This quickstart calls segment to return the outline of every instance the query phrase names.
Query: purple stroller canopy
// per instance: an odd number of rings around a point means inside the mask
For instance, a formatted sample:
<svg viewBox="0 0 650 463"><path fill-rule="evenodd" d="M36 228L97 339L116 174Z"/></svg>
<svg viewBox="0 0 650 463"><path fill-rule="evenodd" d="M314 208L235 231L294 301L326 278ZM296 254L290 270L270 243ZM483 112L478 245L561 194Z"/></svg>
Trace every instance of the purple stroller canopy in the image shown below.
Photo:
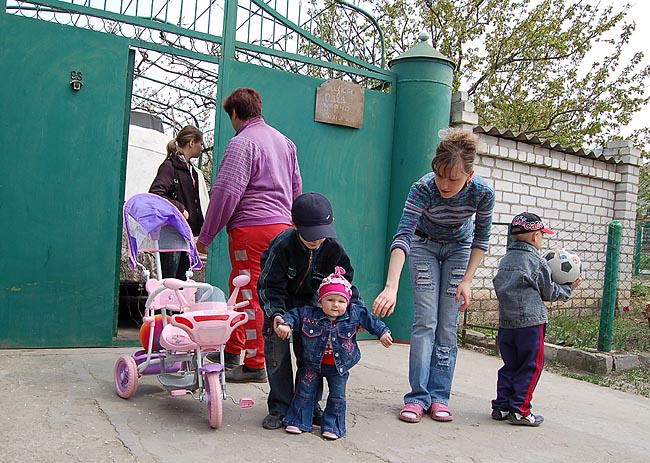
<svg viewBox="0 0 650 463"><path fill-rule="evenodd" d="M133 194L126 202L123 209L124 222L128 238L129 256L134 270L137 266L137 258L139 251L160 252L183 251L188 253L191 270L197 270L203 268L195 245L192 232L186 220L178 209L171 202L160 196L148 193Z"/></svg>

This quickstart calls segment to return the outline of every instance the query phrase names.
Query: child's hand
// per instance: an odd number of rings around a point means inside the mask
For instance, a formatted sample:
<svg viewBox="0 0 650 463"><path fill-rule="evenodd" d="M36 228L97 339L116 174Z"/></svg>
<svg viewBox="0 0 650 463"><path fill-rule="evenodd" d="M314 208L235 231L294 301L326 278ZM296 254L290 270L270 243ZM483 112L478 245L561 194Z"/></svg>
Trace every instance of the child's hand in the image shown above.
<svg viewBox="0 0 650 463"><path fill-rule="evenodd" d="M286 340L290 338L292 332L291 327L287 326L281 316L276 316L274 319L274 330L281 339Z"/></svg>
<svg viewBox="0 0 650 463"><path fill-rule="evenodd" d="M392 346L393 342L392 337L389 331L385 332L380 338L380 341L383 346L387 348L391 346Z"/></svg>
<svg viewBox="0 0 650 463"><path fill-rule="evenodd" d="M275 329L276 333L280 338L284 340L288 340L290 338L291 334L292 331L290 327L286 325L280 325Z"/></svg>
<svg viewBox="0 0 650 463"><path fill-rule="evenodd" d="M580 275L576 281L572 283L572 289L575 289L580 286L580 285L583 281L582 275Z"/></svg>

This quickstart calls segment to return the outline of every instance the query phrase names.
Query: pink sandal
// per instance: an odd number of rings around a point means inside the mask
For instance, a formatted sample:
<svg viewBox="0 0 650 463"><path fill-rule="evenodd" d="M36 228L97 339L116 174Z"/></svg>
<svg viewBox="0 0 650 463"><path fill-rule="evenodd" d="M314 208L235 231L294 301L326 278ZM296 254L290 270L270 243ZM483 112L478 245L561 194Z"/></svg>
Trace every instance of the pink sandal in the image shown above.
<svg viewBox="0 0 650 463"><path fill-rule="evenodd" d="M430 411L430 415L433 420L443 422L448 422L453 420L453 415L446 404L440 403L432 403Z"/></svg>
<svg viewBox="0 0 650 463"><path fill-rule="evenodd" d="M416 403L409 402L402 408L399 415L399 419L406 422L414 423L418 423L421 419L424 412L423 407Z"/></svg>

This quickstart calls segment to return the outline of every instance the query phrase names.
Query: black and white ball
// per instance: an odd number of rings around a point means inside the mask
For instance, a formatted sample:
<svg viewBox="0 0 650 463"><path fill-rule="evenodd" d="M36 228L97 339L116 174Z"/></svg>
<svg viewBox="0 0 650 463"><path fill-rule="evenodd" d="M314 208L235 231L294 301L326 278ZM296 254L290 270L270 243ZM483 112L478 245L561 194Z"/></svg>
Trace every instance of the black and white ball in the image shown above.
<svg viewBox="0 0 650 463"><path fill-rule="evenodd" d="M565 249L558 249L554 251L548 251L544 256L551 270L553 281L559 284L571 284L579 278L581 271L581 261L577 255Z"/></svg>

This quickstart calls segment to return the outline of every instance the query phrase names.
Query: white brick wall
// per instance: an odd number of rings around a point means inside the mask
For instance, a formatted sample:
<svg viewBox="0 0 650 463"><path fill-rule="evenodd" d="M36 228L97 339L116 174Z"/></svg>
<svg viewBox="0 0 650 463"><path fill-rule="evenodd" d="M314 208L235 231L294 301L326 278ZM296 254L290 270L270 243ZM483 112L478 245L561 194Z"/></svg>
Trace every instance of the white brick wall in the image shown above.
<svg viewBox="0 0 650 463"><path fill-rule="evenodd" d="M534 144L478 133L480 144L474 170L495 186L497 202L495 206L493 234L490 249L477 273L473 288L474 296L471 313L472 321L497 320L498 310L491 281L496 271L500 257L505 253L507 238L507 225L515 214L526 210L537 213L558 234L545 238L544 250L565 247L576 252L583 261L583 274L585 281L569 302L552 304L550 310L567 310L576 314L597 313L601 310L609 224L616 219L623 225L619 271L617 302L619 307L628 306L634 265L635 226L640 158L640 151L633 148L630 142L622 141L609 142L600 158L592 159L585 155L573 154L547 148ZM465 119L455 119L452 113L452 125L470 128L476 123ZM454 94L455 102L466 98L466 94Z"/></svg>

